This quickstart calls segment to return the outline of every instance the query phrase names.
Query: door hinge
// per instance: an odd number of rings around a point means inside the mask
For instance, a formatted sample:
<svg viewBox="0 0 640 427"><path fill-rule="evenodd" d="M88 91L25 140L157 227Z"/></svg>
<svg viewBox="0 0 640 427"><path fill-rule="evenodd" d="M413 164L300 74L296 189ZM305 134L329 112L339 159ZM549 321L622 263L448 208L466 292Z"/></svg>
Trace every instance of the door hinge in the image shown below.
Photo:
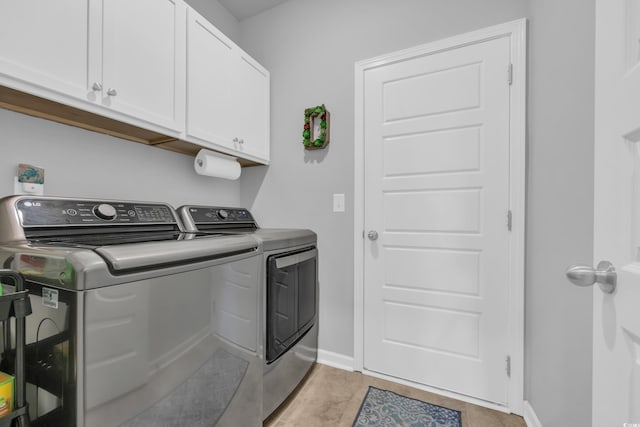
<svg viewBox="0 0 640 427"><path fill-rule="evenodd" d="M508 72L507 70L508 78L508 84L511 85L512 85L513 81L513 64L509 64L508 67Z"/></svg>
<svg viewBox="0 0 640 427"><path fill-rule="evenodd" d="M508 231L512 231L512 211L510 210L508 210L507 215L507 225Z"/></svg>
<svg viewBox="0 0 640 427"><path fill-rule="evenodd" d="M506 356L505 363L506 373L509 378L511 377L511 358L510 356Z"/></svg>

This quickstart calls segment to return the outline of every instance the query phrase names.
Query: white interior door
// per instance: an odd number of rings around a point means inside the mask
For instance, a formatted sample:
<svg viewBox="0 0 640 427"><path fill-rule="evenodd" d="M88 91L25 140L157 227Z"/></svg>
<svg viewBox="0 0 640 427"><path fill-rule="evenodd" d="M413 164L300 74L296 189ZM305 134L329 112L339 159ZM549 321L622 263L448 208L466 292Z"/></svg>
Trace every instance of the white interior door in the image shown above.
<svg viewBox="0 0 640 427"><path fill-rule="evenodd" d="M505 362L510 356L509 322L510 262L510 80L511 43L508 35L452 47L371 68L364 77L364 229L369 233L364 245L364 369L446 390L502 405L508 404L509 380Z"/></svg>
<svg viewBox="0 0 640 427"><path fill-rule="evenodd" d="M606 260L611 262L617 271L617 289L611 294L603 293L597 286L594 290L593 427L608 426L640 425L640 317L638 310L640 293L640 0L596 0L596 80L594 261Z"/></svg>

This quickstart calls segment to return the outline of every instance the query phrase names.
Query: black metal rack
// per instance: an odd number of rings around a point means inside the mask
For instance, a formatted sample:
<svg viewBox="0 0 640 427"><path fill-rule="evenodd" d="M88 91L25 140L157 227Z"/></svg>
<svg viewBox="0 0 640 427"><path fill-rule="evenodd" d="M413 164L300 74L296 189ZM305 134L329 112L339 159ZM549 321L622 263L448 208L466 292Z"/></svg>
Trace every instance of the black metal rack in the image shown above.
<svg viewBox="0 0 640 427"><path fill-rule="evenodd" d="M26 401L25 360L25 351L26 317L32 312L28 292L25 288L22 276L18 273L12 270L0 269L0 280L10 278L13 282L16 291L8 294L0 295L0 322L7 322L11 317L15 318L15 365L14 380L14 407L13 411L0 419L0 427L30 427L30 421L28 411L28 405Z"/></svg>

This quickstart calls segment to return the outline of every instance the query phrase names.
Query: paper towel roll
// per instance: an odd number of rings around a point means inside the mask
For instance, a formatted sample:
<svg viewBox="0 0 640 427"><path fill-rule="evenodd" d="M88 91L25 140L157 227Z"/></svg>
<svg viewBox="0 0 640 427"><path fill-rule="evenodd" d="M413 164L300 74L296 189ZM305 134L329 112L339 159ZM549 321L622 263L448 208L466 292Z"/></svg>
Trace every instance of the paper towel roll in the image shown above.
<svg viewBox="0 0 640 427"><path fill-rule="evenodd" d="M235 180L239 178L241 173L241 168L239 163L234 157L221 154L212 151L201 149L195 158L194 162L194 166L196 173L206 176Z"/></svg>

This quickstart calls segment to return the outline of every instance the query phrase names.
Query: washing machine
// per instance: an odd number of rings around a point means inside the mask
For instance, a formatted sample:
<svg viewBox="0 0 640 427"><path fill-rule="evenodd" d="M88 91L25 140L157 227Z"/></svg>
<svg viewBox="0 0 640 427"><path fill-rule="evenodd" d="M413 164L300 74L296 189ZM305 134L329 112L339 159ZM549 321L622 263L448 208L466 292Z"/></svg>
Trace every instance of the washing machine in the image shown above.
<svg viewBox="0 0 640 427"><path fill-rule="evenodd" d="M262 348L262 268L264 260L258 241L250 235L216 235L185 232L174 209L166 203L22 196L0 199L0 265L22 273L31 299L33 313L26 318L25 365L28 401L32 427L113 427L155 426L213 427L262 426L262 386L264 371ZM5 324L0 359L2 369L12 372L14 330Z"/></svg>

